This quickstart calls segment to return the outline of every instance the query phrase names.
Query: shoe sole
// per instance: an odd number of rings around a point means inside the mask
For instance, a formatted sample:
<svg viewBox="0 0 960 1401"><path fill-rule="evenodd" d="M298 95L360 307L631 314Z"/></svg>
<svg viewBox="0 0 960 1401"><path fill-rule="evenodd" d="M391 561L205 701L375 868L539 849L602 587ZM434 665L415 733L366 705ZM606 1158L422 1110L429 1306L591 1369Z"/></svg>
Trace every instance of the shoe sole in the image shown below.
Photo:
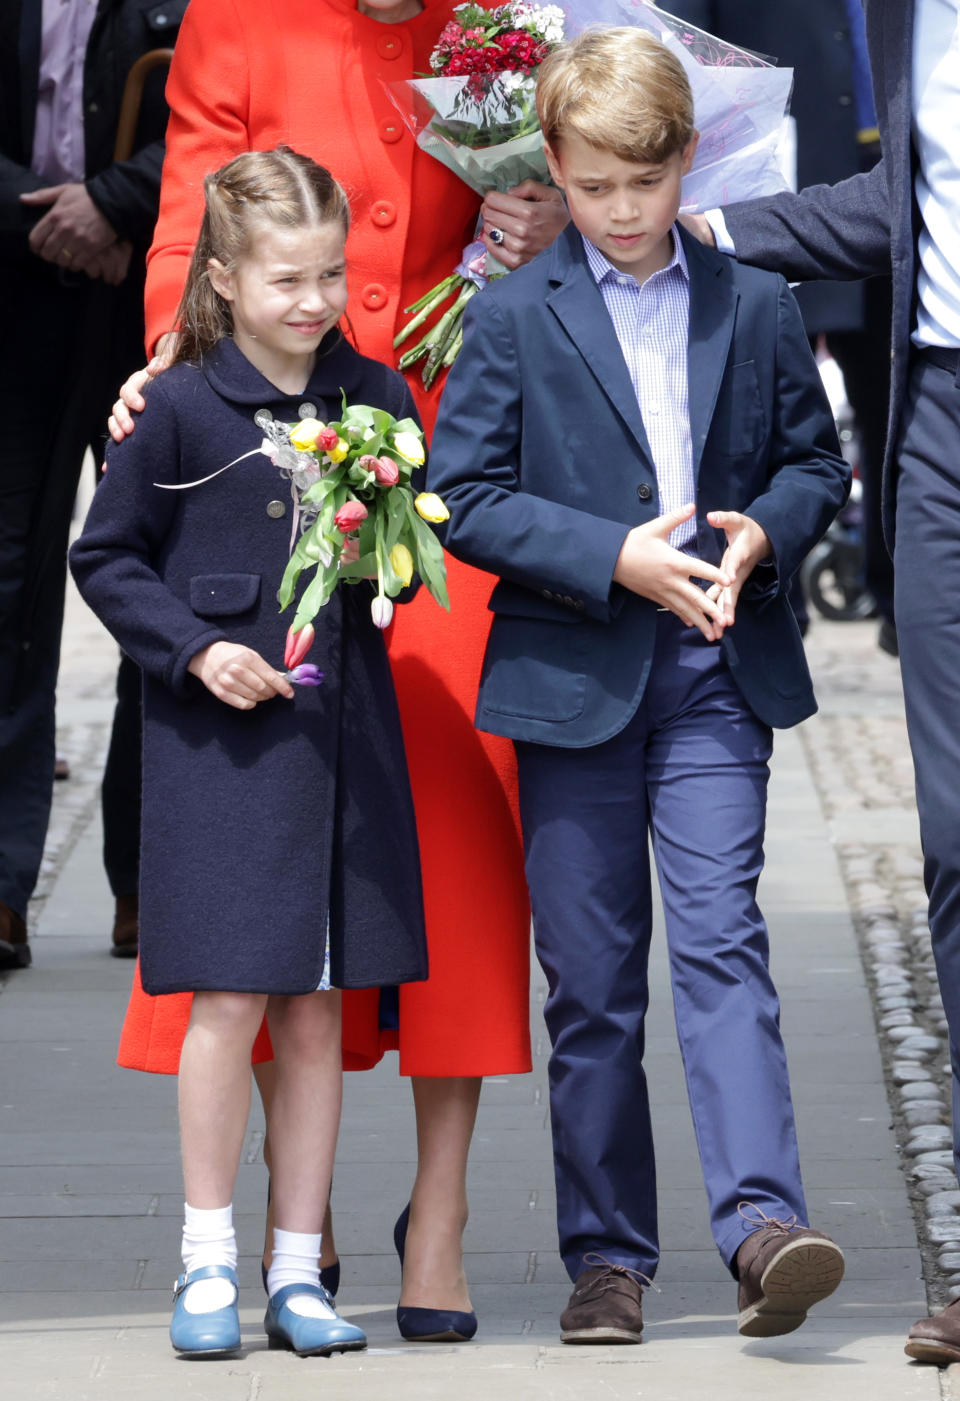
<svg viewBox="0 0 960 1401"><path fill-rule="evenodd" d="M842 1280L845 1266L843 1252L834 1242L826 1240L800 1240L784 1245L767 1267L761 1278L761 1298L738 1315L738 1332L746 1337L770 1337L786 1334L800 1327L811 1307L834 1292Z"/></svg>
<svg viewBox="0 0 960 1401"><path fill-rule="evenodd" d="M367 1345L366 1341L348 1341L336 1342L309 1349L298 1350L284 1337L274 1334L268 1334L268 1349L273 1349L290 1351L301 1357L316 1356L330 1356L336 1353L364 1349Z"/></svg>
<svg viewBox="0 0 960 1401"><path fill-rule="evenodd" d="M640 1344L642 1340L642 1333L633 1330L607 1327L561 1330L561 1342L571 1344L586 1344L590 1345L613 1344Z"/></svg>
<svg viewBox="0 0 960 1401"><path fill-rule="evenodd" d="M172 1344L174 1350L180 1358L188 1359L195 1358L233 1357L241 1354L241 1344L224 1348L200 1349L184 1349Z"/></svg>
<svg viewBox="0 0 960 1401"><path fill-rule="evenodd" d="M474 1335L465 1335L453 1330L446 1331L429 1334L413 1334L400 1332L403 1340L415 1343L442 1342L458 1342L463 1343L471 1341Z"/></svg>
<svg viewBox="0 0 960 1401"><path fill-rule="evenodd" d="M109 951L111 955L116 958L136 958L138 955L138 943L133 944L111 945Z"/></svg>
<svg viewBox="0 0 960 1401"><path fill-rule="evenodd" d="M919 1339L909 1339L904 1348L906 1355L920 1362L944 1366L960 1362L960 1347L941 1341L917 1338Z"/></svg>

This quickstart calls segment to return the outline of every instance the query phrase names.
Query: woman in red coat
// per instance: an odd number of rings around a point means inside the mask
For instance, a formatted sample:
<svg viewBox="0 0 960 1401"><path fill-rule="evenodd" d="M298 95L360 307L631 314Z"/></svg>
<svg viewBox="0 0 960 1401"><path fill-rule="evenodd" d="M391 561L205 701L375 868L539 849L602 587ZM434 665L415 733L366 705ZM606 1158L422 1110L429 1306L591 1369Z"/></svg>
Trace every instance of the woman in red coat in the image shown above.
<svg viewBox="0 0 960 1401"><path fill-rule="evenodd" d="M412 1076L420 1157L411 1203L401 1302L404 1307L466 1311L470 1307L459 1246L467 1211L464 1173L483 1075L529 1071L528 982L528 907L514 794L514 763L510 744L474 730L472 719L488 627L491 578L447 557L451 613L440 610L425 592L398 613L389 643L415 802L422 858L430 965L429 981L400 988L398 1030L381 1028L377 992L344 994L344 1062L347 1068L369 1068L389 1047L399 1047L401 1073ZM450 0L203 0L192 0L181 29L166 93L171 110L158 225L149 260L146 294L148 345L155 346L171 330L202 208L202 178L240 152L284 143L325 163L345 187L351 201L349 326L361 353L395 364L392 342L405 308L454 267L473 234L479 201L465 184L416 147L383 86L425 72L438 34L453 12ZM189 997L147 998L136 981L124 1029L119 1062L140 1069L175 1073L189 1014ZM567 219L556 192L528 183L514 192L487 196L484 230L496 224L506 236L495 251L502 262L517 266L549 243ZM408 379L429 432L440 389L424 392L415 370ZM255 1058L269 1061L270 1047L263 1031ZM324 1242L324 1263L331 1258L332 1238ZM121 426L131 422L118 405Z"/></svg>

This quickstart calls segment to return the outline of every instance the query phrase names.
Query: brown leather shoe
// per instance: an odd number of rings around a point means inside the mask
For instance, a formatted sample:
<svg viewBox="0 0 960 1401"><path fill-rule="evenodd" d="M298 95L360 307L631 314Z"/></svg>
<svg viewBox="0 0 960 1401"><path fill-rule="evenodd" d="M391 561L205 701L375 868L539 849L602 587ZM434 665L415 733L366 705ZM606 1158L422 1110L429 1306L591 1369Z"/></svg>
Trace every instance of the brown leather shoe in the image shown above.
<svg viewBox="0 0 960 1401"><path fill-rule="evenodd" d="M919 1321L911 1328L904 1351L908 1356L922 1362L944 1365L960 1362L960 1300L952 1303L939 1314Z"/></svg>
<svg viewBox="0 0 960 1401"><path fill-rule="evenodd" d="M584 1263L599 1261L578 1275L567 1307L561 1316L561 1342L577 1344L639 1344L642 1340L642 1282L647 1278L629 1267L613 1264L601 1255L591 1252L584 1257Z"/></svg>
<svg viewBox="0 0 960 1401"><path fill-rule="evenodd" d="M116 897L115 915L110 952L113 957L134 958L138 955L138 895Z"/></svg>
<svg viewBox="0 0 960 1401"><path fill-rule="evenodd" d="M33 959L28 941L25 921L5 903L0 902L0 969L7 970L28 967Z"/></svg>
<svg viewBox="0 0 960 1401"><path fill-rule="evenodd" d="M803 1323L808 1309L834 1291L844 1275L844 1257L840 1248L826 1235L810 1228L768 1217L751 1203L740 1203L740 1212L750 1208L758 1214L755 1218L744 1216L747 1221L757 1220L758 1226L741 1245L736 1256L739 1283L738 1296L738 1332L747 1337L772 1337L792 1332Z"/></svg>

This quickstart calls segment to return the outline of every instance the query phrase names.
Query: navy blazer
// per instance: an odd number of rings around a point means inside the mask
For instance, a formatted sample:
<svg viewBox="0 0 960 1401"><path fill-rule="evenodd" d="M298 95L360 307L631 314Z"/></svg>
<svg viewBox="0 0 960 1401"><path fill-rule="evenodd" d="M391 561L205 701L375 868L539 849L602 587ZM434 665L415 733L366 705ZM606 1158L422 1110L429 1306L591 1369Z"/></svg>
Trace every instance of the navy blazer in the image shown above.
<svg viewBox="0 0 960 1401"><path fill-rule="evenodd" d="M916 244L920 220L913 192L916 158L912 143L912 67L914 0L864 0L868 46L883 158L870 172L832 185L814 186L799 192L729 207L724 212L740 260L777 270L793 280L858 278L892 272L893 288L891 397L884 476L884 529L891 547L894 533L893 457L905 400L911 334L915 320Z"/></svg>
<svg viewBox="0 0 960 1401"><path fill-rule="evenodd" d="M628 530L659 515L656 475L634 389L610 316L587 264L580 235L572 224L546 252L469 303L463 349L445 387L428 467L430 487L442 495L451 513L444 543L453 554L502 577L489 602L495 617L485 658L476 717L477 727L512 738L568 747L592 746L618 733L637 711L654 652L657 606L613 583L614 567ZM747 511L766 529L775 563L757 570L741 597L736 624L721 643L743 696L761 720L775 726L793 725L816 710L802 643L783 588L847 496L849 474L797 307L785 282L702 247L683 235L690 273L689 396L697 504L697 554L719 564L725 541L704 519L713 508Z"/></svg>

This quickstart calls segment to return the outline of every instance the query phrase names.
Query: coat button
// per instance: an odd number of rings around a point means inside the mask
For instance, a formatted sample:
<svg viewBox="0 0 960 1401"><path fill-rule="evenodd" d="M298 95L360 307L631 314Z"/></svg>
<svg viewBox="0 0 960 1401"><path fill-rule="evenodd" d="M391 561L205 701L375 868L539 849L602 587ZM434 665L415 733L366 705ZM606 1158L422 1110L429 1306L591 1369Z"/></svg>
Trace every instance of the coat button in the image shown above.
<svg viewBox="0 0 960 1401"><path fill-rule="evenodd" d="M361 294L361 300L364 307L371 310L379 310L386 304L387 298L386 290L381 284L370 283L363 290Z"/></svg>
<svg viewBox="0 0 960 1401"><path fill-rule="evenodd" d="M286 513L286 506L284 502L279 500L272 500L267 505L266 510L269 517L273 519L281 519Z"/></svg>
<svg viewBox="0 0 960 1401"><path fill-rule="evenodd" d="M380 200L373 204L371 211L371 221L380 228L387 228L395 223L397 215L396 207L390 200Z"/></svg>
<svg viewBox="0 0 960 1401"><path fill-rule="evenodd" d="M381 35L376 42L376 51L381 58L388 60L394 60L400 57L403 50L403 44L401 38L391 35Z"/></svg>
<svg viewBox="0 0 960 1401"><path fill-rule="evenodd" d="M838 103L843 107L847 107L852 105L853 99L850 94L841 94L838 99Z"/></svg>
<svg viewBox="0 0 960 1401"><path fill-rule="evenodd" d="M393 144L401 140L403 133L403 127L399 120L395 118L386 118L379 125L379 134L382 141L387 144Z"/></svg>
<svg viewBox="0 0 960 1401"><path fill-rule="evenodd" d="M644 482L637 486L637 495L640 501L646 502L652 498L652 489L649 483Z"/></svg>
<svg viewBox="0 0 960 1401"><path fill-rule="evenodd" d="M547 588L543 588L541 591L541 595L546 599L551 600L553 597L552 591Z"/></svg>

